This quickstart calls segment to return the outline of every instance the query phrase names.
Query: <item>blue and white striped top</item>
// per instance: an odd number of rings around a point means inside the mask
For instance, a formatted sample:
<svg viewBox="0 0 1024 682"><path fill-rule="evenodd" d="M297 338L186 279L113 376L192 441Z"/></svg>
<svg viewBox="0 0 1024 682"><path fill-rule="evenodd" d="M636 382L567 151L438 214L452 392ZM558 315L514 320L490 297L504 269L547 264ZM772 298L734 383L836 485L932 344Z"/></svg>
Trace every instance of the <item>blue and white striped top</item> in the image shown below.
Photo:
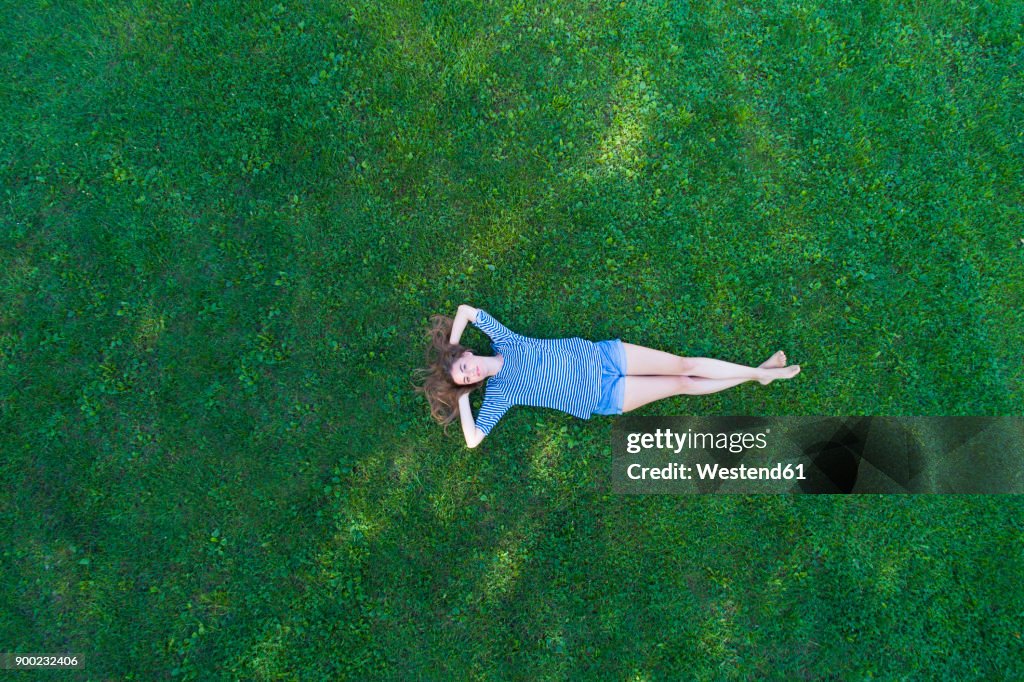
<svg viewBox="0 0 1024 682"><path fill-rule="evenodd" d="M562 339L538 339L522 336L511 331L481 309L474 325L491 339L494 350L505 358L501 370L486 380L484 399L475 424L486 435L513 404L557 409L582 419L589 419L600 400L601 360L597 346L592 342L577 337Z"/></svg>

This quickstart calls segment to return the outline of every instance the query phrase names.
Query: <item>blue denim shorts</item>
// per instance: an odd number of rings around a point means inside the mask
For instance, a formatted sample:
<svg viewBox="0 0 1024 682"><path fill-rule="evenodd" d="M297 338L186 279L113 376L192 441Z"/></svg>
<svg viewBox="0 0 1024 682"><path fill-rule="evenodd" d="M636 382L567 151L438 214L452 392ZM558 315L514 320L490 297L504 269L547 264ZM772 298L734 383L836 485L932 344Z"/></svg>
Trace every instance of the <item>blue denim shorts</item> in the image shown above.
<svg viewBox="0 0 1024 682"><path fill-rule="evenodd" d="M592 414L609 415L622 414L624 398L626 363L625 351L620 339L596 342L601 358L601 395L599 403Z"/></svg>

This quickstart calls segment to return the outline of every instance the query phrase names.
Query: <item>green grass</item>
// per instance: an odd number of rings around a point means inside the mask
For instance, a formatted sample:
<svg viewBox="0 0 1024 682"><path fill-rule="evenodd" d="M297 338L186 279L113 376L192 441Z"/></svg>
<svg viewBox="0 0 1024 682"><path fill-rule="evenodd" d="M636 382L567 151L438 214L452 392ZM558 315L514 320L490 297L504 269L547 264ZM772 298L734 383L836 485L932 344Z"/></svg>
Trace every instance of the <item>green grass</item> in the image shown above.
<svg viewBox="0 0 1024 682"><path fill-rule="evenodd" d="M81 652L85 679L618 679L1009 679L1022 677L1022 503L1018 497L623 497L609 494L611 417L581 421L556 411L514 408L476 451L442 434L411 387L411 370L421 363L428 315L471 303L525 336L606 338L755 365L780 347L805 370L795 381L659 402L639 414L1020 415L1024 348L1024 143L1021 101L1024 7L1018 3L863 3L503 2L0 2L0 459L3 548L0 588L0 652ZM484 336L468 330L466 341L487 352Z"/></svg>

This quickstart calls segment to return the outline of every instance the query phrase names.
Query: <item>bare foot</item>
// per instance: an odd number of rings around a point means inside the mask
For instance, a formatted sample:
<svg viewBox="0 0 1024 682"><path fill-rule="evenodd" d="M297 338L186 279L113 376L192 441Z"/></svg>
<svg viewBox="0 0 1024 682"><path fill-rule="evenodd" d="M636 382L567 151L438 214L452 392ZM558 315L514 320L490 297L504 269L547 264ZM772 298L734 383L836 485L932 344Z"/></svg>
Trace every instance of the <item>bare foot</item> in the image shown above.
<svg viewBox="0 0 1024 682"><path fill-rule="evenodd" d="M788 379L797 375L800 371L800 365L792 365L787 367L777 368L766 368L764 378L757 379L762 385L766 385L777 379Z"/></svg>
<svg viewBox="0 0 1024 682"><path fill-rule="evenodd" d="M775 353L767 360L760 365L759 368L780 368L786 366L786 357L784 352L780 350Z"/></svg>

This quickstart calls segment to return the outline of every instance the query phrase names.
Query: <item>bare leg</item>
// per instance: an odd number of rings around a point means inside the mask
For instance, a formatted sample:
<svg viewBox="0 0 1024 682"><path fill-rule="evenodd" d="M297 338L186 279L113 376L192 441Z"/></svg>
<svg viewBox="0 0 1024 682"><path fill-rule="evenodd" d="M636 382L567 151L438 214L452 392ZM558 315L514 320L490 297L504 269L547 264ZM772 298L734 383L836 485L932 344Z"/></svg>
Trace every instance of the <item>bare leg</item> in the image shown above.
<svg viewBox="0 0 1024 682"><path fill-rule="evenodd" d="M728 379L711 379L699 377L689 377L693 384L693 388L685 393L688 395L701 395L713 393L721 391L751 380L751 379L736 378Z"/></svg>
<svg viewBox="0 0 1024 682"><path fill-rule="evenodd" d="M788 367L781 366L779 362L785 363L785 356L778 353L758 367L750 367L713 359L684 357L633 344L623 343L626 357L626 372L628 376L653 376L684 375L712 379L732 379L755 380L765 384L779 378L790 378L800 371L798 366Z"/></svg>
<svg viewBox="0 0 1024 682"><path fill-rule="evenodd" d="M624 382L623 414L641 406L661 399L678 395L700 395L718 392L753 379L751 378L711 379L683 376L634 376L630 375L623 378Z"/></svg>
<svg viewBox="0 0 1024 682"><path fill-rule="evenodd" d="M689 383L689 378L680 376L633 376L629 375L624 378L623 414L648 403L669 397L682 394L684 387Z"/></svg>
<svg viewBox="0 0 1024 682"><path fill-rule="evenodd" d="M626 358L626 375L656 376L685 375L717 379L732 378L759 378L758 368L750 367L708 358L695 358L679 356L654 349L623 342Z"/></svg>
<svg viewBox="0 0 1024 682"><path fill-rule="evenodd" d="M718 379L686 376L641 376L627 375L624 379L623 413L628 412L648 403L676 395L703 395L721 391L754 379L754 377L738 377ZM799 366L784 367L785 355L780 350L758 367L762 369L776 370L781 369L799 371ZM771 377L770 381L782 377Z"/></svg>

